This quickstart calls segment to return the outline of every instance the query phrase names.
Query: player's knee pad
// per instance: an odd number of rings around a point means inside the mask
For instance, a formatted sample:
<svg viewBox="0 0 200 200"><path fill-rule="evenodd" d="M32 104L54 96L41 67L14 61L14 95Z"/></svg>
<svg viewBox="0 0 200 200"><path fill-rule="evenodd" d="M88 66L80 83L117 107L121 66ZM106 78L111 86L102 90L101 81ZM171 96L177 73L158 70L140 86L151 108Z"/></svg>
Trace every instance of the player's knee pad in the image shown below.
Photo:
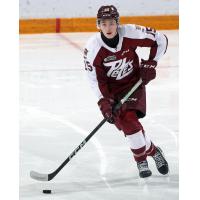
<svg viewBox="0 0 200 200"><path fill-rule="evenodd" d="M130 135L134 133L136 133L141 130L143 130L143 128L141 124L138 119L136 114L135 111L131 110L130 111L126 111L122 114L120 118L117 119L115 124L117 127L118 128L123 131L125 135Z"/></svg>

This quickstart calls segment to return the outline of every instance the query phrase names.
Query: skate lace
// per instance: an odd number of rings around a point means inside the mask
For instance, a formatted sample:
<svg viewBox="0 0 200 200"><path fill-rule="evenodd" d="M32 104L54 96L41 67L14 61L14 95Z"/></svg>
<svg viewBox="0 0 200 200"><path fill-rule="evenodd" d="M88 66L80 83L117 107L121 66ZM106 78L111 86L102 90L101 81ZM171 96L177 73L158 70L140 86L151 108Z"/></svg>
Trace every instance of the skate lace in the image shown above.
<svg viewBox="0 0 200 200"><path fill-rule="evenodd" d="M161 154L159 153L161 152L157 152L153 157L155 161L158 168L162 167L165 163L165 162Z"/></svg>
<svg viewBox="0 0 200 200"><path fill-rule="evenodd" d="M149 170L147 162L142 162L138 163L138 168L140 172Z"/></svg>

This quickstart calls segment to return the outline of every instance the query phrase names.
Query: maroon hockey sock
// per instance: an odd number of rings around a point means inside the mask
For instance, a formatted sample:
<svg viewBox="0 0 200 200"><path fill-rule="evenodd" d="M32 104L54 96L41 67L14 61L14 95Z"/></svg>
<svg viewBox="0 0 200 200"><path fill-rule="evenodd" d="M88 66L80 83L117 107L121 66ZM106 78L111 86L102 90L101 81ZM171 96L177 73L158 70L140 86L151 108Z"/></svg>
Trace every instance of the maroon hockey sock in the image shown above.
<svg viewBox="0 0 200 200"><path fill-rule="evenodd" d="M146 147L144 147L146 146L142 147L138 149L131 149L132 153L133 151L134 158L136 162L140 162L146 160L147 155L146 152Z"/></svg>
<svg viewBox="0 0 200 200"><path fill-rule="evenodd" d="M151 141L151 145L147 151L146 149L146 152L147 156L151 156L155 155L155 150L156 150L155 146Z"/></svg>

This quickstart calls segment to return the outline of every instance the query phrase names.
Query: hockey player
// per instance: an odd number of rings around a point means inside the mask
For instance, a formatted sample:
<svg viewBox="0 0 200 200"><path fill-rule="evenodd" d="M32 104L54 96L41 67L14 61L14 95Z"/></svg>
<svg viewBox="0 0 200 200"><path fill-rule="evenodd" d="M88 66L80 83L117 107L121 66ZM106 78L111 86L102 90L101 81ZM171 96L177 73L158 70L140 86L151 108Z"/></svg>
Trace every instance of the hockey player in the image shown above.
<svg viewBox="0 0 200 200"><path fill-rule="evenodd" d="M98 98L98 105L103 115L109 123L113 123L120 130L124 133L134 157L139 171L139 176L143 178L151 176L152 173L148 166L147 156L151 156L155 161L158 171L163 175L169 173L168 164L160 148L154 145L154 144L149 138L139 120L146 115L146 99L145 86L156 77L156 71L157 61L165 54L167 47L167 37L153 29L133 24L119 25L119 14L117 10L113 5L99 7L97 15L97 26L100 32L91 37L88 42L84 51L85 70L87 71L91 86ZM143 83L117 112L113 112L113 107L132 87L141 77ZM149 47L150 51L148 60L140 60L136 52L137 47Z"/></svg>

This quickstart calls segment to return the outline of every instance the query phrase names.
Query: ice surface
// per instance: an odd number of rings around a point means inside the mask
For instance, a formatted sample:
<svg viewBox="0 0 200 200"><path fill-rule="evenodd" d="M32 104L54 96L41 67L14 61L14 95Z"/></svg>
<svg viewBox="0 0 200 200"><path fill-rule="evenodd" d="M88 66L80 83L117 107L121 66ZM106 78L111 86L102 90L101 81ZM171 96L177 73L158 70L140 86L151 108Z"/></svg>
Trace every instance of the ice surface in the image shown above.
<svg viewBox="0 0 200 200"><path fill-rule="evenodd" d="M20 35L20 200L39 200L50 199L59 200L63 199L78 200L113 200L133 199L138 200L178 200L178 104L178 31L162 31L169 37L169 45L167 54L162 58L157 69L157 79L147 86L147 116L141 122L153 141L163 149L170 166L170 176L163 176L158 173L153 160L149 158L149 165L153 173L152 177L144 180L139 178L137 168L123 134L113 126L106 123L84 147L51 182L39 182L30 178L29 173L33 170L43 173L48 173L54 171L94 128L103 119L96 104L96 98L90 89L84 69L82 51L87 40L93 33L40 34L36 35ZM52 189L52 195L43 194L42 189ZM138 53L145 58L146 52L139 48Z"/></svg>

